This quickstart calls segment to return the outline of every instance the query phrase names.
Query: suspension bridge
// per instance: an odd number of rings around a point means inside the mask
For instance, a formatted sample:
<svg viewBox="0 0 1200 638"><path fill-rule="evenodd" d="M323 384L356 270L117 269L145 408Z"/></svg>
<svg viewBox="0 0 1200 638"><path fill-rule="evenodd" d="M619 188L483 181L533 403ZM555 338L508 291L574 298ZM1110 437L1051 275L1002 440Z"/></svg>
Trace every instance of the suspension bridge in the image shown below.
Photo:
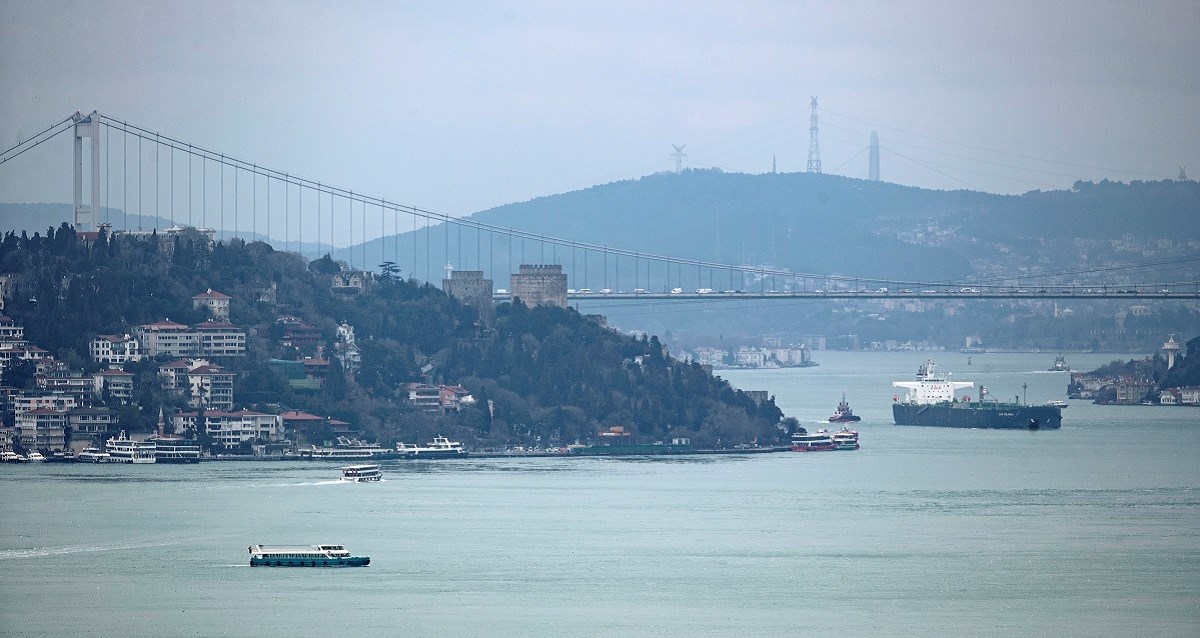
<svg viewBox="0 0 1200 638"><path fill-rule="evenodd" d="M99 112L73 114L0 154L0 166L66 133L73 139L74 228L82 233L103 227L115 233L170 234L193 228L217 240L261 240L312 259L333 252L354 269L374 270L388 262L413 278L435 283L450 269L477 271L496 282L496 299L508 298L504 283L520 264L560 264L572 284L567 297L574 300L602 299L616 301L663 300L830 299L1199 299L1200 287L1196 281L1152 281L1114 285L1105 279L1122 270L1127 283L1132 272L1200 261L1200 256L1120 266L1057 271L963 282L913 281L798 272L770 265L731 264L631 250L486 223L478 219L456 217L293 174L178 139ZM1069 279L1070 285L1051 285Z"/></svg>

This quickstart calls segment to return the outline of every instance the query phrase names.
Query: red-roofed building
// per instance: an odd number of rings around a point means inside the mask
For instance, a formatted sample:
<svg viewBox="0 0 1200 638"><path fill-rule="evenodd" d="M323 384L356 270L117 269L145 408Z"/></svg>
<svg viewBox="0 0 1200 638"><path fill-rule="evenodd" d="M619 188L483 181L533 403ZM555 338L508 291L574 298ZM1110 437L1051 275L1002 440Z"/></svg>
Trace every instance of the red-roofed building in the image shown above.
<svg viewBox="0 0 1200 638"><path fill-rule="evenodd" d="M214 445L228 449L233 449L246 442L258 442L279 441L283 439L284 427L280 416L244 410L237 411L205 410L201 424L199 412L176 413L171 419L176 434L184 434L190 430L197 432L204 431L212 438Z"/></svg>
<svg viewBox="0 0 1200 638"><path fill-rule="evenodd" d="M213 319L220 321L229 321L230 317L230 305L231 297L222 293L215 291L210 288L205 292L192 297L193 307L195 309L205 307Z"/></svg>
<svg viewBox="0 0 1200 638"><path fill-rule="evenodd" d="M232 324L221 321L207 321L190 328L185 325L166 321L134 327L134 334L140 342L146 355L153 357L161 355L176 357L203 356L244 356L246 352L246 333Z"/></svg>

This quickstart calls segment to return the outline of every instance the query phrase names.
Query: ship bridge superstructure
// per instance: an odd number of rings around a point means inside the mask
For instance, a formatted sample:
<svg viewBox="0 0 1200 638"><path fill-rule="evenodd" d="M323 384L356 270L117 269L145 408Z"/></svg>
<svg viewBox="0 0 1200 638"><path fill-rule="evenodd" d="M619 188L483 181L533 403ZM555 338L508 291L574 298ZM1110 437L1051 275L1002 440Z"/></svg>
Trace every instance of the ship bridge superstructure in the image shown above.
<svg viewBox="0 0 1200 638"><path fill-rule="evenodd" d="M940 376L935 372L936 366L931 360L927 360L918 370L916 381L897 381L892 383L893 387L904 388L908 390L904 396L903 402L927 405L953 401L958 390L974 387L974 382L960 382L952 381L946 376Z"/></svg>

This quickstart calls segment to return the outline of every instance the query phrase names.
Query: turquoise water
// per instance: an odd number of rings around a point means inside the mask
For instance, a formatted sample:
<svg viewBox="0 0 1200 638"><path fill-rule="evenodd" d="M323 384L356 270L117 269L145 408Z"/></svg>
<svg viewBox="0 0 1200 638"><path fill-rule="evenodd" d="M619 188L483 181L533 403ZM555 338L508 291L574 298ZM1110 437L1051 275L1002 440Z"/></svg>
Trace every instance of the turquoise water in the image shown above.
<svg viewBox="0 0 1200 638"><path fill-rule="evenodd" d="M385 463L385 482L341 484L335 464L208 463L197 466L0 465L0 635L198 636L393 635L424 636L892 636L1200 636L1200 409L1099 406L1073 401L1058 432L946 430L890 426L891 380L912 378L921 355L821 353L817 369L721 372L739 387L770 390L787 413L811 425L831 414L843 391L861 416L862 451L664 459L544 459ZM1066 374L1044 372L1054 355L972 355L942 354L937 359L958 378L985 382L997 396L1017 395L1025 382L1030 403L1065 397ZM365 569L250 569L248 544L337 542L373 558ZM1087 369L1114 357L1073 355L1067 362Z"/></svg>

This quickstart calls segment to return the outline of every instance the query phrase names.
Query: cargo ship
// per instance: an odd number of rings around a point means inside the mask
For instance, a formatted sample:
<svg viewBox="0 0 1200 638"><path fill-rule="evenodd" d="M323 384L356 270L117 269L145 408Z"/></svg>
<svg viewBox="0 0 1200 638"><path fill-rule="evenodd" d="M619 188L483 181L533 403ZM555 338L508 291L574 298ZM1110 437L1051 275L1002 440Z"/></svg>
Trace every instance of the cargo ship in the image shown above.
<svg viewBox="0 0 1200 638"><path fill-rule="evenodd" d="M1060 407L1049 405L1032 406L998 401L989 398L986 389L981 387L979 400L972 402L969 393L957 398L957 391L974 387L974 382L952 381L935 373L935 365L930 359L918 369L917 381L896 381L891 385L908 390L904 396L893 395L893 417L897 425L1001 429L1057 429L1061 427L1062 412Z"/></svg>

